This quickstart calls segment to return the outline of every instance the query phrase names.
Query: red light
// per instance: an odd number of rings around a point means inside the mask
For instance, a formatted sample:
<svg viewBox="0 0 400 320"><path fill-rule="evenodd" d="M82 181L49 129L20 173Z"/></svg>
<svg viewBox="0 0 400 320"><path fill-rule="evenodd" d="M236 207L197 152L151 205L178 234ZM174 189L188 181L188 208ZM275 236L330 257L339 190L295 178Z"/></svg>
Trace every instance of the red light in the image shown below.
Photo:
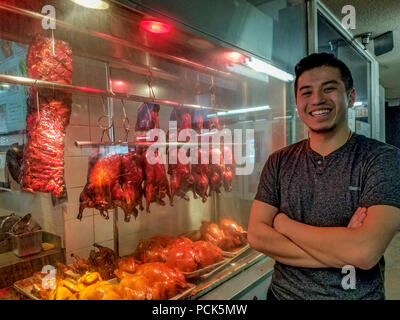
<svg viewBox="0 0 400 320"><path fill-rule="evenodd" d="M230 52L226 53L226 57L229 62L234 63L238 63L236 64L243 63L247 58L247 57L241 53L235 52L231 51L233 52Z"/></svg>
<svg viewBox="0 0 400 320"><path fill-rule="evenodd" d="M140 22L140 26L144 29L152 33L159 34L164 34L170 32L172 29L173 28L169 25L165 23L159 21L149 20L143 20Z"/></svg>
<svg viewBox="0 0 400 320"><path fill-rule="evenodd" d="M113 91L118 92L127 92L128 88L128 84L125 82L121 80L112 80L111 85Z"/></svg>

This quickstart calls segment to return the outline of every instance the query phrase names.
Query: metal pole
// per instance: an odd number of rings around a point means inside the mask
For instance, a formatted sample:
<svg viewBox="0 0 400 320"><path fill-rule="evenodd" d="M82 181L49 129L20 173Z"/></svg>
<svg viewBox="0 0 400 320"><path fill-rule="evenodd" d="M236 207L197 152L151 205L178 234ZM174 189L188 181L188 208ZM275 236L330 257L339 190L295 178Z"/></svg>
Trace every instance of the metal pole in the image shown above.
<svg viewBox="0 0 400 320"><path fill-rule="evenodd" d="M119 256L119 241L118 218L118 208L113 209L113 233L114 247L114 251L117 256ZM114 144L115 142L115 135L114 126L110 125L112 124L112 119L114 116L114 107L113 100L108 97L107 98L107 111L111 118L108 118L108 124L110 128L109 131L109 135L112 143ZM107 90L109 91L111 87L110 71L110 67L108 63L105 63L106 69L105 67L106 76Z"/></svg>
<svg viewBox="0 0 400 320"><path fill-rule="evenodd" d="M114 251L117 256L119 256L119 238L118 217L118 208L116 207L113 211L113 235L114 247ZM107 90L109 91L111 87L110 71L108 62L105 64L106 68L105 67L106 76ZM113 100L108 97L107 100L107 104L108 114L112 117L114 117L114 115ZM109 127L110 125L109 133L112 143L115 143L115 135L114 126L111 126L112 122L111 118L109 118Z"/></svg>
<svg viewBox="0 0 400 320"><path fill-rule="evenodd" d="M115 93L109 90L105 90L88 87L77 86L59 83L33 79L24 77L15 76L4 74L0 74L0 82L4 82L27 86L33 86L39 88L45 88L70 92L75 94L89 96L100 96L123 100L134 101L139 102L161 104L159 105L178 106L199 109L204 109L220 111L228 111L231 109L225 108L215 108L194 104L184 104L176 101L157 99L124 93Z"/></svg>

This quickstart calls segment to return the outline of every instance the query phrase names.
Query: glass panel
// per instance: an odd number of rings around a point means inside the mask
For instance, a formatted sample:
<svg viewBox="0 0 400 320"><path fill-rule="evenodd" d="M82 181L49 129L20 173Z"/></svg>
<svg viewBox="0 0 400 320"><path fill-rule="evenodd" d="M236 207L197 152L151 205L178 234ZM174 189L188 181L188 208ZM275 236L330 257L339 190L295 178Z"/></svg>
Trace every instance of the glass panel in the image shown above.
<svg viewBox="0 0 400 320"><path fill-rule="evenodd" d="M5 81L10 74L38 79L36 91L33 87L16 85L22 79L14 78L1 84L0 99L0 146L5 153L14 141L25 146L20 175L15 179L4 177L5 182L10 181L12 191L0 193L0 217L13 213L22 216L29 212L47 232L63 238L67 265L74 261L71 254L87 258L94 242L114 250L115 240L119 240L119 255L131 254L141 240L158 234L176 236L199 229L203 220L218 222L220 218L232 219L245 229L263 165L273 151L304 138L305 128L297 116L293 88L293 69L296 62L306 54L305 5L282 1L266 1L252 4L272 23L273 42L269 59L253 56L244 48L232 50L231 44L224 45L173 26L170 32L159 34L149 32L140 23L148 15L112 2L107 10L96 10L82 7L72 1L53 1L57 16L57 26L54 31L42 29L42 20L37 14L46 3L38 1L34 3L22 2L17 9L10 0L11 6L1 7L0 37L3 49L0 61L0 76ZM168 162L157 166L143 160L149 149L143 148L144 134L158 127L169 137L174 135L170 120L177 120L178 129L187 128L196 129L203 120L205 128L216 125L216 118L226 134L222 140L234 155L234 165L204 164L203 170L194 163L185 166L181 157L177 167L167 155ZM224 151L209 140L203 146L208 160L212 161L212 155ZM165 177L173 195L173 207L162 189L164 181L159 177ZM50 133L58 136L34 145L33 150L27 148L38 135L40 139ZM56 89L42 81L58 82L65 90ZM197 131L194 140L215 135ZM51 165L46 153L51 151L58 162ZM32 60L24 65L29 47ZM171 154L175 144L167 142L168 150ZM55 181L51 180L54 168L58 169ZM25 174L28 169L34 169L34 174ZM120 238L113 239L117 228ZM44 120L49 121L44 128L40 127ZM81 221L77 220L78 212L82 213ZM71 57L73 72L69 74ZM152 30L158 30L159 26L151 25ZM10 138L17 131L18 139ZM33 40L36 33L43 37ZM9 31L10 24L18 27ZM234 179L229 180L230 168ZM134 180L142 174L144 179ZM115 207L120 214L114 216ZM37 162L27 161L34 157ZM18 112L15 118L9 115Z"/></svg>
<svg viewBox="0 0 400 320"><path fill-rule="evenodd" d="M368 89L370 86L370 62L364 57L347 41L339 33L325 18L318 14L318 51L332 53L339 59L343 61L349 68L352 73L354 83L354 87L356 91L356 101L354 105L349 111L349 125L354 132L370 137L371 135L371 120L370 116L371 112L370 98Z"/></svg>

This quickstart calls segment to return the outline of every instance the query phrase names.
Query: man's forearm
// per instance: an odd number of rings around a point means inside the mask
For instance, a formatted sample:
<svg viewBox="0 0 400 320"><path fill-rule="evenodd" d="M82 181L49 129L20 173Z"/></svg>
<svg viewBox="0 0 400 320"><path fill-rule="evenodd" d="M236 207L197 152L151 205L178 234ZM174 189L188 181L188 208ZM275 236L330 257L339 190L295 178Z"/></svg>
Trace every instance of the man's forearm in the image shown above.
<svg viewBox="0 0 400 320"><path fill-rule="evenodd" d="M358 266L358 260L360 245L355 245L355 230L353 229L342 227L316 227L301 223L286 217L279 216L275 226L277 231L291 240L309 254L322 262L335 267L340 268L347 264Z"/></svg>
<svg viewBox="0 0 400 320"><path fill-rule="evenodd" d="M314 268L322 268L331 267L331 266L316 259L297 245L292 241L269 226L263 223L258 223L252 226L253 230L249 234L249 241L252 248L265 254L278 261L278 262L292 266Z"/></svg>

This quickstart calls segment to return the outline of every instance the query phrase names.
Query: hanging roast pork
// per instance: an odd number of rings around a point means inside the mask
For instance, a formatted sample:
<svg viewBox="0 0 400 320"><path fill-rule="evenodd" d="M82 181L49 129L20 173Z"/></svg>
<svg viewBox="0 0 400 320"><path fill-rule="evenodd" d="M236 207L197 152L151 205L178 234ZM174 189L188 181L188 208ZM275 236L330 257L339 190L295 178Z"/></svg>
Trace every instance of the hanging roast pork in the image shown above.
<svg viewBox="0 0 400 320"><path fill-rule="evenodd" d="M64 166L64 139L66 128L70 120L72 98L71 94L53 90L31 87L27 104L26 128L27 142L24 149L23 158L19 180L22 189L31 192L46 192L58 197L65 195ZM72 84L72 52L67 42L37 36L29 48L26 61L28 76L35 79L68 84Z"/></svg>

